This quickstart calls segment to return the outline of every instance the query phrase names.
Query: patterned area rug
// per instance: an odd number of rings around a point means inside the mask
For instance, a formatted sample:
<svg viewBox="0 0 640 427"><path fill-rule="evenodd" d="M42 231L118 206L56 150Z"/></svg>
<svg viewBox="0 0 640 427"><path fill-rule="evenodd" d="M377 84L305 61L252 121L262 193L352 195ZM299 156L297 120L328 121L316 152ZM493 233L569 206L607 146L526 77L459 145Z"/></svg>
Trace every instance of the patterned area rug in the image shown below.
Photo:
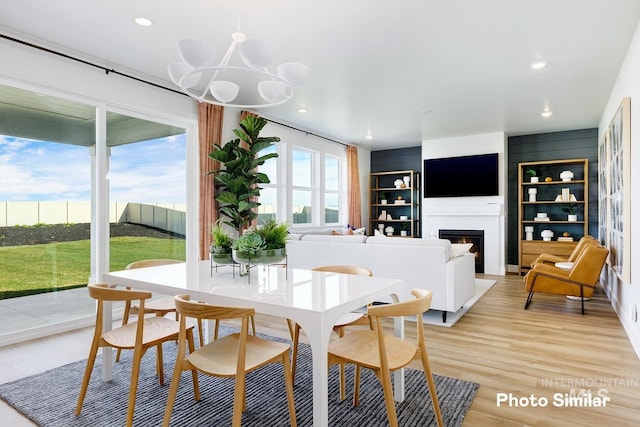
<svg viewBox="0 0 640 427"><path fill-rule="evenodd" d="M101 358L97 359L81 415L75 418L74 411L86 361L78 361L37 375L0 385L0 398L42 427L102 426L121 426L125 422L130 375L131 351L123 353L120 363L114 364L113 381L102 382L100 378ZM192 383L188 372L184 371L171 419L171 426L231 426L233 380L199 376L202 401L194 401ZM269 365L247 375L247 409L242 418L243 426L272 427L289 425L289 421L283 377L280 365ZM339 378L337 366L331 366L329 382L329 426L384 426L388 424L384 400L379 382L369 370L362 370L360 406L353 408L350 399L339 401ZM144 357L141 369L134 420L134 426L161 426L173 365L170 361L165 366L166 386L160 387L155 376L155 354L151 349ZM406 368L406 401L396 404L400 426L426 426L437 425L423 372ZM475 396L479 385L471 382L436 375L435 380L445 426L460 426ZM296 377L295 396L298 426L312 426L312 380L310 346L301 343ZM175 360L176 344L169 343L164 346L165 361ZM351 393L353 369L348 367L347 394ZM229 333L233 329L223 327L222 333Z"/></svg>

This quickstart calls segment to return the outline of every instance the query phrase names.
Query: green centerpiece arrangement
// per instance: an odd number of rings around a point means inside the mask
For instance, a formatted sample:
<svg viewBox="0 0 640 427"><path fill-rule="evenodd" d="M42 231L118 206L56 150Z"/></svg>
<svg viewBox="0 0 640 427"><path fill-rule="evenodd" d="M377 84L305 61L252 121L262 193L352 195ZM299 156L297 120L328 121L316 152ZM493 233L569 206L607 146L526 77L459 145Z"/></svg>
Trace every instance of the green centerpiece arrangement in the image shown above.
<svg viewBox="0 0 640 427"><path fill-rule="evenodd" d="M233 242L232 249L233 258L237 263L248 265L272 264L282 262L286 257L286 244L289 227L287 223L279 223L273 218L269 218L261 225L253 229L249 229L240 237Z"/></svg>

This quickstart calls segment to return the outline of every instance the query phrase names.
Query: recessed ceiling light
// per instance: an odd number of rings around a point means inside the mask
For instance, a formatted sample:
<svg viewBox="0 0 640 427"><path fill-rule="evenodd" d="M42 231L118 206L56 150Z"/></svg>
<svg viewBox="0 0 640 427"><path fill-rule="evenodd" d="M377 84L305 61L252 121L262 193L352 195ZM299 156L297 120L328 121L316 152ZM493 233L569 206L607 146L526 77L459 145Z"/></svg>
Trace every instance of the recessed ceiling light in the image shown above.
<svg viewBox="0 0 640 427"><path fill-rule="evenodd" d="M531 64L531 68L535 70L538 70L544 68L546 65L546 61L542 60L536 60Z"/></svg>
<svg viewBox="0 0 640 427"><path fill-rule="evenodd" d="M152 25L152 21L149 20L149 19L141 17L138 17L134 19L134 21L135 23L141 26L147 27Z"/></svg>
<svg viewBox="0 0 640 427"><path fill-rule="evenodd" d="M547 107L541 114L542 117L547 118L551 116L552 114L552 113Z"/></svg>
<svg viewBox="0 0 640 427"><path fill-rule="evenodd" d="M301 113L306 113L310 110L309 109L305 107L302 107L298 109L298 112Z"/></svg>

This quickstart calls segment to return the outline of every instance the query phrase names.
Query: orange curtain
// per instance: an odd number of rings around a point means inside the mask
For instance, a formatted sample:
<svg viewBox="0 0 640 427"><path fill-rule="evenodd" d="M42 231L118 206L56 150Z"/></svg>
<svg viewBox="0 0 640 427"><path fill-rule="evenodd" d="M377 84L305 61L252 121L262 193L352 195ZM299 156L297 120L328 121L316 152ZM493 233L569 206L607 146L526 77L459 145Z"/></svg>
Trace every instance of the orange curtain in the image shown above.
<svg viewBox="0 0 640 427"><path fill-rule="evenodd" d="M220 169L219 163L214 161L207 156L213 149L213 143L221 144L223 115L224 111L223 107L206 103L200 103L198 109L198 149L200 177L199 206L199 232L200 236L199 253L201 261L209 259L210 253L209 246L211 242L211 226L218 218L217 202L214 199L214 176L206 173Z"/></svg>
<svg viewBox="0 0 640 427"><path fill-rule="evenodd" d="M348 196L348 217L349 225L355 228L361 228L361 222L362 212L361 209L361 202L360 181L358 163L358 156L357 147L353 146L347 146L347 150Z"/></svg>

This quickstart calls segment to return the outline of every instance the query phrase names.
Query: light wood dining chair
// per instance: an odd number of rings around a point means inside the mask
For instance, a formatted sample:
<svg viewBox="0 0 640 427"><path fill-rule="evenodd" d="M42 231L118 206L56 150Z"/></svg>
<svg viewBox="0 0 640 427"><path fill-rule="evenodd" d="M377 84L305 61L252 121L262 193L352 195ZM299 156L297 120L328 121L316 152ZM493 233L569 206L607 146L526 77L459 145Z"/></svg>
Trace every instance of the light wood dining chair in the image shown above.
<svg viewBox="0 0 640 427"><path fill-rule="evenodd" d="M297 426L293 390L293 384L289 361L290 345L257 337L248 333L250 318L254 316L256 310L249 308L233 308L216 306L200 302L190 301L189 295L179 295L174 298L179 317L180 331L177 356L162 426L168 427L179 386L182 371L188 370L192 371L195 401L200 401L200 394L197 375L198 370L210 376L235 378L232 426L237 427L241 425L242 413L246 407L245 378L246 374L268 364L279 363L283 364L283 369L291 426ZM196 350L187 333L186 321L187 317L205 320L242 319L240 332L219 338ZM186 354L187 343L190 351Z"/></svg>
<svg viewBox="0 0 640 427"><path fill-rule="evenodd" d="M415 288L412 292L416 299L402 302L368 307L368 314L375 327L373 331L361 330L354 331L339 339L330 343L329 348L329 364L335 364L352 363L356 365L354 384L354 406L359 405L359 384L361 367L373 370L382 385L390 427L394 427L398 425L390 373L406 366L415 359L421 360L433 404L438 426L442 427L443 423L432 372L429 364L428 357L424 336L424 328L421 320L422 314L430 308L432 297L431 291ZM383 333L382 317L399 317L402 316L416 316L416 343Z"/></svg>
<svg viewBox="0 0 640 427"><path fill-rule="evenodd" d="M163 317L170 313L175 313L176 321L178 318L173 297L169 297L148 301L145 305L144 314L153 314L159 317ZM126 270L182 263L183 261L172 259L149 259L132 262L125 267ZM124 308L122 322L123 326L127 324L131 315L138 314L140 307L130 301L127 301ZM198 322L198 332L201 345L204 341L204 334L201 322ZM121 351L119 348L116 353L116 362L120 360ZM216 336L217 334L217 325L216 323Z"/></svg>
<svg viewBox="0 0 640 427"><path fill-rule="evenodd" d="M131 426L133 422L135 404L140 367L142 357L149 348L156 347L156 370L160 384L164 386L164 379L162 345L165 341L172 341L177 340L180 329L178 322L164 317L144 317L145 301L151 297L151 292L110 287L105 284L89 284L88 288L89 294L92 298L97 300L96 321L94 334L75 412L76 416L80 415L82 407L99 347L111 347L117 349L133 349L133 356L126 425ZM116 301L124 302L139 301L138 318L136 322L130 323L112 330L105 331L103 323L104 303ZM184 332L193 341L193 326L189 326Z"/></svg>
<svg viewBox="0 0 640 427"><path fill-rule="evenodd" d="M344 315L339 318L333 328L333 329L340 337L344 336L346 327L358 325L367 325L371 328L373 327L366 313L352 312ZM312 268L312 271L320 271L367 276L373 276L372 271L362 266L344 265L329 265ZM293 350L292 355L292 375L295 383L295 375L299 342L300 325L292 321L291 319L287 319L288 326L292 341ZM345 377L345 367L343 363L340 366L340 399L344 400L346 396Z"/></svg>

